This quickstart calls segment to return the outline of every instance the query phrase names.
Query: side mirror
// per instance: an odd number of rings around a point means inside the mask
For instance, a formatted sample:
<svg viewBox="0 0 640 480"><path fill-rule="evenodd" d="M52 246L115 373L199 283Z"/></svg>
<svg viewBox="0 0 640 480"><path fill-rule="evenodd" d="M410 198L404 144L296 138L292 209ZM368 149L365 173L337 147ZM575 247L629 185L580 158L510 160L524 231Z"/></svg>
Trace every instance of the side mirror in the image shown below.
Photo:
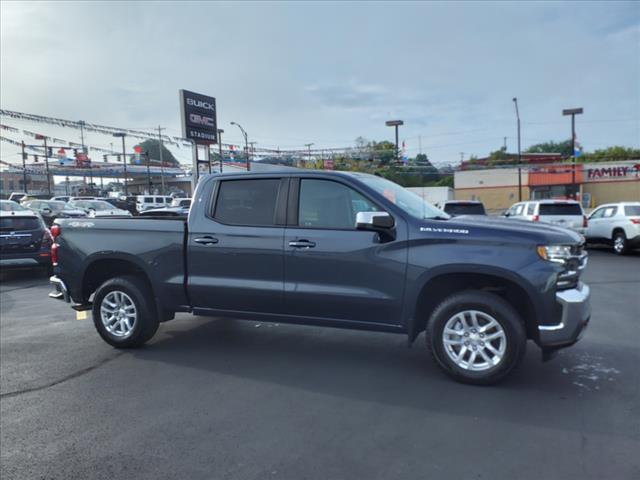
<svg viewBox="0 0 640 480"><path fill-rule="evenodd" d="M52 213L52 210L49 208L43 208L43 213L50 214Z"/></svg>
<svg viewBox="0 0 640 480"><path fill-rule="evenodd" d="M511 214L507 211L506 211L502 213L502 216L507 217L511 216L509 215Z"/></svg>
<svg viewBox="0 0 640 480"><path fill-rule="evenodd" d="M378 231L376 232L387 231L393 228L394 224L394 219L388 212L358 212L356 216L356 229L361 230Z"/></svg>

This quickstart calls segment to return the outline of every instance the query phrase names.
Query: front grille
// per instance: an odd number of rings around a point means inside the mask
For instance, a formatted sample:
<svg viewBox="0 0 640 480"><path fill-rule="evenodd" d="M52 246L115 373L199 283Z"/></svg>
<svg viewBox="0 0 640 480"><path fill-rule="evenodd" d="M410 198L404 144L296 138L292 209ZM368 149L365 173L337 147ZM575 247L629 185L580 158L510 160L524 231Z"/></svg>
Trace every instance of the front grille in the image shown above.
<svg viewBox="0 0 640 480"><path fill-rule="evenodd" d="M557 284L557 290L564 290L574 288L577 286L581 275L587 265L588 259L588 255L585 249L585 244L581 243L571 247L571 256L565 260L564 267L564 271L559 274Z"/></svg>

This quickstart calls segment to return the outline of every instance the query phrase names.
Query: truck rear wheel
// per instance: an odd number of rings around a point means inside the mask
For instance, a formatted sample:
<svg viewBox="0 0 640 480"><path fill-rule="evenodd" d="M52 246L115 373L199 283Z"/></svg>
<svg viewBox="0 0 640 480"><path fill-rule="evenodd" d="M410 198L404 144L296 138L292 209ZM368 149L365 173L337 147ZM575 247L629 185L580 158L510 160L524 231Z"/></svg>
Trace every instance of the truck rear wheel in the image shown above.
<svg viewBox="0 0 640 480"><path fill-rule="evenodd" d="M526 336L524 326L520 317L511 305L499 296L489 292L470 290L449 296L434 310L427 324L427 344L438 365L450 376L460 382L474 384L492 384L502 379L517 367L523 357L526 346Z"/></svg>
<svg viewBox="0 0 640 480"><path fill-rule="evenodd" d="M110 279L104 282L96 291L93 303L93 318L95 327L101 337L108 343L117 348L132 348L139 347L152 338L158 328L159 323L153 302L153 294L146 282L135 276L129 275Z"/></svg>

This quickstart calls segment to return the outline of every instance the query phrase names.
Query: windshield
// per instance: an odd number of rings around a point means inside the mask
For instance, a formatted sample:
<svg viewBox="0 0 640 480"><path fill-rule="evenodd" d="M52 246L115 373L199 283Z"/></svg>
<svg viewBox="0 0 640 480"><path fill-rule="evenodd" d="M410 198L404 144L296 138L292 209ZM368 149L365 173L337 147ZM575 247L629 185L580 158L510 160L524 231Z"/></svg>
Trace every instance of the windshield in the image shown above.
<svg viewBox="0 0 640 480"><path fill-rule="evenodd" d="M378 176L366 175L362 175L357 178L382 195L409 215L419 219L427 218L448 219L449 215L435 207L421 198L421 197L397 184Z"/></svg>
<svg viewBox="0 0 640 480"><path fill-rule="evenodd" d="M3 201L1 202L0 203L0 210L3 211L23 211L27 210L27 209L16 203L12 201Z"/></svg>

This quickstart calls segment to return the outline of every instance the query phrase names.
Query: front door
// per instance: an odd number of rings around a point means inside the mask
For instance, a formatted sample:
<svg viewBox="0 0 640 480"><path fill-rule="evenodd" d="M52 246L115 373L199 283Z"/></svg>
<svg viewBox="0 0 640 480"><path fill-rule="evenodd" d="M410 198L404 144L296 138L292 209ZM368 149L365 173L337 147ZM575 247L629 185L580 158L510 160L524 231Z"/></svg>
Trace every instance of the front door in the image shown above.
<svg viewBox="0 0 640 480"><path fill-rule="evenodd" d="M215 198L206 216L200 215L190 226L188 245L188 290L192 305L196 308L246 312L277 313L281 311L283 300L283 256L284 214L278 226L278 208L285 203L282 198L286 199L288 180L279 178L230 179L219 181L213 193Z"/></svg>
<svg viewBox="0 0 640 480"><path fill-rule="evenodd" d="M292 193L299 189L298 201L290 202L289 208L294 210L294 214L288 216L293 224L287 227L284 240L285 260L285 313L295 315L321 319L397 325L401 322L400 315L404 290L406 267L406 227L403 220L397 218L396 239L381 239L377 233L355 230L355 215L360 211L378 211L382 209L363 194L340 182L326 179L302 178L299 182L299 188L291 188Z"/></svg>

